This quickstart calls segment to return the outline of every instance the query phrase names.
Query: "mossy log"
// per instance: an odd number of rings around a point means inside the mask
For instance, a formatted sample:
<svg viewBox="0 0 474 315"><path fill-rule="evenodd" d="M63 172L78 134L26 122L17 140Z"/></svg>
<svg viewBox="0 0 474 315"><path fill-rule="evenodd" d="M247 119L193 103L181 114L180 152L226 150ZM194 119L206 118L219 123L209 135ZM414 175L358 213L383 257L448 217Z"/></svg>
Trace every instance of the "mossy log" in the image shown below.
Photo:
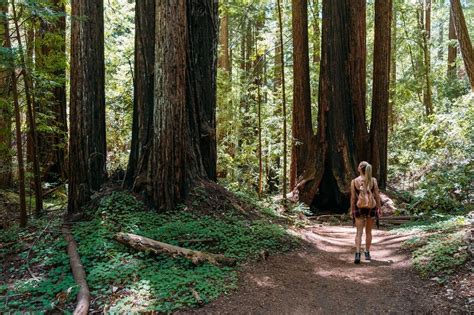
<svg viewBox="0 0 474 315"><path fill-rule="evenodd" d="M127 245L137 250L144 251L149 251L158 254L167 254L174 257L179 256L184 257L191 260L194 264L198 264L206 262L216 265L220 265L231 266L235 265L236 261L235 259L226 257L223 255L204 252L185 248L161 242L141 236L128 233L118 233L113 237L119 242Z"/></svg>

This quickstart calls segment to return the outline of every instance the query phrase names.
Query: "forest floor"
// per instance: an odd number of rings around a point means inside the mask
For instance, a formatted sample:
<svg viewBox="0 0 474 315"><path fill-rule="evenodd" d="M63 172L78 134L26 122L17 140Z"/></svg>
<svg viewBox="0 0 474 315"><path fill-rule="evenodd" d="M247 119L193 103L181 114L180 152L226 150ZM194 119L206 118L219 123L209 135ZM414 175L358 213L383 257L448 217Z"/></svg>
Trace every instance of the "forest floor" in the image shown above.
<svg viewBox="0 0 474 315"><path fill-rule="evenodd" d="M466 272L451 283L457 283L455 291L432 280L422 280L412 267L410 253L402 248L402 244L413 236L409 233L394 233L390 231L378 230L374 231L373 245L371 251L372 261L365 261L363 257L360 265L354 265L354 228L347 226L324 226L320 225L293 231L305 241L305 245L297 251L271 257L255 265L249 265L240 275L238 289L230 295L222 297L200 309L184 311L179 314L310 314L419 313L467 313L474 310L472 303L473 278Z"/></svg>

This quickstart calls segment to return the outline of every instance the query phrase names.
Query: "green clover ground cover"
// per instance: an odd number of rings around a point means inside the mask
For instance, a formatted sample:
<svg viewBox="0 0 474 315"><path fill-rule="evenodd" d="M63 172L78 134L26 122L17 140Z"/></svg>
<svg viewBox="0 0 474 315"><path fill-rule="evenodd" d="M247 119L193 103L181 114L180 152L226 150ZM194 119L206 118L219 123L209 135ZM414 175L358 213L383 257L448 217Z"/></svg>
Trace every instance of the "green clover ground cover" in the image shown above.
<svg viewBox="0 0 474 315"><path fill-rule="evenodd" d="M449 217L447 216L434 221L413 222L395 230L403 232L416 232L416 235L403 243L404 248L411 250L412 254L413 264L416 270L425 278L436 276L442 281L447 276L454 273L458 268L464 265L470 256L464 237L468 222L464 216L457 216Z"/></svg>
<svg viewBox="0 0 474 315"><path fill-rule="evenodd" d="M87 274L87 280L93 297L91 306L96 310L119 312L128 311L149 311L170 312L180 308L196 306L198 302L193 295L193 291L197 292L204 302L208 302L236 287L237 279L237 268L219 267L210 264L194 265L187 259L138 252L115 241L113 237L116 232L129 232L172 244L203 251L223 254L237 259L240 263L257 258L263 249L272 253L288 250L296 245L296 241L288 235L282 227L270 224L264 220L254 221L232 214L219 218L208 216L198 216L182 209L173 213L161 214L146 210L142 204L126 193L116 192L102 199L97 209L90 214L91 220L75 224L73 230L74 237L79 245L79 253ZM49 230L34 247L34 252L30 260L30 265L34 265L39 281L33 280L26 270L26 266L21 266L23 276L7 286L0 286L0 312L17 311L46 311L54 308L72 311L77 290L70 271L68 257L65 251L66 244L60 232L61 221L58 217L50 225ZM14 238L14 232L8 235L0 235L0 241L4 242L7 237ZM206 239L210 242L185 242L193 239ZM35 222L39 228L47 223L43 220ZM27 251L20 254L25 260Z"/></svg>

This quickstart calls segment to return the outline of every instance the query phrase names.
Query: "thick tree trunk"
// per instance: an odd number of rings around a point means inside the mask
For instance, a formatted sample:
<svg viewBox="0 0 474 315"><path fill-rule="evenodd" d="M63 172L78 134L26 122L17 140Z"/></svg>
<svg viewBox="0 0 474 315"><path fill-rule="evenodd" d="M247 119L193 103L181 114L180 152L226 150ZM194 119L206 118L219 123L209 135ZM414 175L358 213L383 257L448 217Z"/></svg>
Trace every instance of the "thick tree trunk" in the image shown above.
<svg viewBox="0 0 474 315"><path fill-rule="evenodd" d="M373 62L374 66L373 73L373 83L372 110L370 134L371 154L371 161L373 168L373 174L378 180L380 188L385 189L387 178L387 152L388 130L390 79L391 34L392 0L375 0L375 30Z"/></svg>
<svg viewBox="0 0 474 315"><path fill-rule="evenodd" d="M11 153L12 135L12 113L10 101L11 81L11 75L13 71L7 64L2 64L0 67L0 189L2 189L10 187L12 183L12 157ZM8 23L7 15L8 11L8 6L0 1L0 47L7 49L7 38L9 35L5 28L5 23Z"/></svg>
<svg viewBox="0 0 474 315"><path fill-rule="evenodd" d="M118 233L113 237L119 242L125 244L135 249L142 251L150 251L157 254L167 254L171 256L177 256L184 257L191 260L195 265L207 262L216 265L232 266L236 263L235 259L226 257L223 255L204 252L189 249L165 243L141 236L128 233Z"/></svg>
<svg viewBox="0 0 474 315"><path fill-rule="evenodd" d="M455 28L453 14L453 12L450 8L449 25L449 32L448 36L449 42L448 46L447 73L448 78L452 80L456 77L457 69L456 63L457 55L457 45L453 42L457 40Z"/></svg>
<svg viewBox="0 0 474 315"><path fill-rule="evenodd" d="M140 189L140 174L145 171L148 163L150 149L151 149L153 133L154 84L155 42L155 0L142 0L136 2L135 19L135 39L134 92L134 101L131 148L127 171L124 181L124 186L133 190Z"/></svg>
<svg viewBox="0 0 474 315"><path fill-rule="evenodd" d="M153 132L150 153L143 174L143 185L136 187L143 191L149 202L159 210L171 209L185 199L195 180L200 179L215 179L216 175L215 111L216 93L217 40L218 30L217 2L213 0L187 1L168 0L155 2L155 72L153 122Z"/></svg>
<svg viewBox="0 0 474 315"><path fill-rule="evenodd" d="M450 0L456 34L457 39L458 39L466 71L470 82L471 88L474 92L474 52L464 17L461 5L460 0Z"/></svg>
<svg viewBox="0 0 474 315"><path fill-rule="evenodd" d="M366 139L358 138L363 136L366 138L367 130L364 131L365 123L365 116L358 118L363 114L362 107L366 105L362 99L362 91L365 91L365 67L360 65L356 66L356 61L362 62L366 57L365 45L352 46L358 39L365 42L365 14L365 1L333 0L323 0L322 52L319 93L319 101L317 142L315 152L315 158L310 159L313 167L306 168L301 180L298 181L294 194L298 199L319 209L326 209L336 211L346 211L349 206L350 183L355 174L356 166L358 162L358 151L362 154L363 150L357 150L357 143L365 143Z"/></svg>
<svg viewBox="0 0 474 315"><path fill-rule="evenodd" d="M52 116L50 120L56 129L55 131L47 133L38 133L38 143L40 155L40 163L43 169L43 179L47 181L55 181L59 179L65 180L67 176L66 162L67 130L66 99L66 27L65 6L62 0L53 0L51 4L50 8L60 15L53 21L41 20L39 30L36 34L36 55L35 62L36 70L42 74L43 78L47 78L47 80L39 80L36 84L40 90L42 85L46 83L49 89L48 93L36 98L36 106L38 112ZM54 86L50 87L52 82L54 82Z"/></svg>
<svg viewBox="0 0 474 315"><path fill-rule="evenodd" d="M299 177L303 174L306 162L314 149L311 110L311 96L309 66L308 29L308 23L307 0L292 0L292 7L293 53L293 100L291 158L290 175L290 190L293 190Z"/></svg>
<svg viewBox="0 0 474 315"><path fill-rule="evenodd" d="M282 12L280 0L277 0L278 19L279 29L279 45L281 50L279 54L280 60L279 59L280 73L281 84L282 94L282 105L283 127L283 136L282 134L283 142L283 159L282 182L282 194L285 201L287 197L287 126L286 91L285 89L284 54L283 29Z"/></svg>
<svg viewBox="0 0 474 315"><path fill-rule="evenodd" d="M13 60L11 60L9 64L12 70L10 73L11 77L11 87L13 99L15 121L17 161L18 167L18 183L19 189L20 209L20 226L24 228L27 224L26 200L25 195L25 175L22 140L21 127L21 116L20 109L18 92L17 77ZM4 38L5 46L8 50L12 49L9 26L8 19L1 20L4 31Z"/></svg>
<svg viewBox="0 0 474 315"><path fill-rule="evenodd" d="M69 147L69 197L68 212L78 212L83 205L88 202L93 191L98 191L107 177L106 168L105 104L104 87L104 33L103 0L90 1L84 0L72 0L71 58L70 142Z"/></svg>

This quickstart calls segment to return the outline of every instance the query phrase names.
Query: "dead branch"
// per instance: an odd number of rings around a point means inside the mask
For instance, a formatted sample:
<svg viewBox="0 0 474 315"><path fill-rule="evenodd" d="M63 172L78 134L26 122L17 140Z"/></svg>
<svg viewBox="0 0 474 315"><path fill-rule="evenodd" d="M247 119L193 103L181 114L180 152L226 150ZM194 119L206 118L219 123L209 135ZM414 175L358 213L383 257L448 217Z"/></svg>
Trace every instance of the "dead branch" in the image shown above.
<svg viewBox="0 0 474 315"><path fill-rule="evenodd" d="M77 245L71 233L70 228L66 225L64 225L62 230L63 230L64 237L67 242L67 251L70 258L70 262L71 268L75 282L79 285L80 289L77 296L77 304L73 314L76 315L85 315L88 313L90 301L90 293L88 285L86 279L86 274L83 266L81 262L80 257L77 251Z"/></svg>
<svg viewBox="0 0 474 315"><path fill-rule="evenodd" d="M117 233L114 237L116 240L133 248L142 251L150 251L159 254L167 254L173 257L178 256L184 257L191 260L195 264L199 264L204 262L208 262L217 265L223 265L230 266L235 265L236 261L235 259L226 257L223 255L198 251L176 246L151 239L141 236L128 233Z"/></svg>

